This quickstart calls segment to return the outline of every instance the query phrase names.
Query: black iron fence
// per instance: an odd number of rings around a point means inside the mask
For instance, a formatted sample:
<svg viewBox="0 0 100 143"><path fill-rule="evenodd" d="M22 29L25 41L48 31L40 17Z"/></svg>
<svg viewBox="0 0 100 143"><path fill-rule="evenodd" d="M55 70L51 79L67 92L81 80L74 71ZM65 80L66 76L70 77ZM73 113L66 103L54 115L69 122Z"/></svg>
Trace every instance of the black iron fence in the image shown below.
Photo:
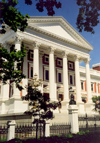
<svg viewBox="0 0 100 143"><path fill-rule="evenodd" d="M91 132L100 132L100 115L89 115L85 114L84 116L79 116L78 119L79 123L78 121L79 125L79 131L83 130L84 131L89 130Z"/></svg>
<svg viewBox="0 0 100 143"><path fill-rule="evenodd" d="M7 135L8 131L7 124L0 124L0 141L6 141L7 139Z"/></svg>
<svg viewBox="0 0 100 143"><path fill-rule="evenodd" d="M27 124L22 124L24 125L20 124L16 125L15 130L15 137L17 137L21 139L32 138L44 137L45 135L45 124L40 123L42 124L38 123L34 124L30 123L25 123Z"/></svg>
<svg viewBox="0 0 100 143"><path fill-rule="evenodd" d="M71 125L67 123L62 123L64 124L52 124L50 127L50 135L62 135L69 134L71 129Z"/></svg>

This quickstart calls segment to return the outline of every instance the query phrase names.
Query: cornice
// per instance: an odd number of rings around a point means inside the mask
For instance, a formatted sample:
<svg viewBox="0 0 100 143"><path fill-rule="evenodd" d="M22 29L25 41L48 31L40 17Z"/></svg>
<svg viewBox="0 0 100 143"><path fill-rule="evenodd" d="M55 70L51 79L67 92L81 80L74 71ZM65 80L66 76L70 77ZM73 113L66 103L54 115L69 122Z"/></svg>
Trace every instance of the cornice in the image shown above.
<svg viewBox="0 0 100 143"><path fill-rule="evenodd" d="M57 22L61 24L66 28L67 28L67 30L71 33L73 33L71 34L75 36L73 37L77 37L78 41L81 41L83 44L85 40L86 44L86 45L91 51L93 48L88 42L88 40L87 42L81 34L78 34L80 33L76 31L62 16L46 17L48 16L45 17L31 17L28 21L28 23L36 23L34 22L38 23L41 22L39 23L43 22L41 23L46 22ZM82 46L85 48L87 47Z"/></svg>
<svg viewBox="0 0 100 143"><path fill-rule="evenodd" d="M73 46L78 46L76 47L87 49L90 51L93 49L89 47L87 48L87 45L83 44L83 45L79 43L74 42L70 40L57 35L47 31L43 29L38 28L40 27L28 25L28 28L36 31L41 33L52 37L53 38L55 38L64 42L67 42L67 44L71 44Z"/></svg>

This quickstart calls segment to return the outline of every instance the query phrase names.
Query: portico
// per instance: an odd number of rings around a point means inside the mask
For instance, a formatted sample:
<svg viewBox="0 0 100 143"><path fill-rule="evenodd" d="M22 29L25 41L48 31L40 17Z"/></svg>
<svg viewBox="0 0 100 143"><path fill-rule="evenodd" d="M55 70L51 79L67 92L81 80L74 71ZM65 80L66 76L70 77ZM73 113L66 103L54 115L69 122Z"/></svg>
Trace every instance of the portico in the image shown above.
<svg viewBox="0 0 100 143"><path fill-rule="evenodd" d="M44 86L40 87L41 91L44 95L45 96L49 96L52 101L56 101L60 100L62 101L62 105L61 112L63 113L67 113L68 106L70 97L69 88L72 87L75 92L75 99L77 104L79 108L79 114L81 113L85 114L84 106L84 102L82 102L81 79L80 71L80 67L79 65L80 61L84 61L85 63L85 74L86 86L87 90L86 92L87 102L85 105L86 110L88 110L88 112L91 112L92 104L91 100L92 96L91 91L91 81L89 63L90 57L89 53L93 48L86 40L61 17L49 18L50 17L46 18L45 17L41 18L32 17L28 22L29 24L25 32L22 32L18 30L16 33L12 32L8 29L7 33L2 37L1 38L2 43L3 45L6 41L7 46L9 44L15 44L15 46L16 50L20 50L21 46L22 41L23 42L26 48L27 53L23 63L23 72L26 76L26 79L23 79L22 82L23 87L28 84L28 79L33 77L35 73L39 76L37 77L43 79L43 85ZM14 84L13 89L13 93L10 97L8 91L6 95L8 99L5 99L4 100L5 95L4 91L1 96L0 97L0 108L3 114L16 113L21 113L25 111L28 107L27 103L22 101L21 98L21 94L25 96L27 92L25 88L21 93L16 88ZM3 91L5 90L6 86L2 85L2 91ZM10 85L7 85L9 91L9 89ZM18 107L17 108L18 103L20 106ZM4 98L3 103L2 100ZM58 27L58 32L57 30Z"/></svg>

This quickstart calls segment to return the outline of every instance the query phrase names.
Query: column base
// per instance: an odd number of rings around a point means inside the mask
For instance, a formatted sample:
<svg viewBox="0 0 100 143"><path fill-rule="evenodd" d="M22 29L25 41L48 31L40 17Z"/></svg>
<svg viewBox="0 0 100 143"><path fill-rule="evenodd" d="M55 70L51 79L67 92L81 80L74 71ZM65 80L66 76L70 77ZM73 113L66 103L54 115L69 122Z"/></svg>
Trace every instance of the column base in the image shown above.
<svg viewBox="0 0 100 143"><path fill-rule="evenodd" d="M77 102L78 110L78 114L85 114L85 110L84 105L85 103L81 101L79 101Z"/></svg>
<svg viewBox="0 0 100 143"><path fill-rule="evenodd" d="M93 102L88 102L86 103L85 104L85 112L88 114L94 114L94 110L93 110L95 107Z"/></svg>
<svg viewBox="0 0 100 143"><path fill-rule="evenodd" d="M61 112L64 113L64 112L68 114L68 112L69 100L65 100L61 102Z"/></svg>

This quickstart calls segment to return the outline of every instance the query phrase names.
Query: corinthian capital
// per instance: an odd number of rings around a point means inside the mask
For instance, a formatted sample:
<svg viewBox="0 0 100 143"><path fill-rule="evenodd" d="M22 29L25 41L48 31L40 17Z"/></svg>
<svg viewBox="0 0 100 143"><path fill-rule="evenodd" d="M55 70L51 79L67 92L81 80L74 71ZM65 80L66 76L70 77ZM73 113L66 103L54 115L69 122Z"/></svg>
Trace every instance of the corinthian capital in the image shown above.
<svg viewBox="0 0 100 143"><path fill-rule="evenodd" d="M87 59L84 59L85 64L89 64L89 63L91 59L89 58L85 58Z"/></svg>
<svg viewBox="0 0 100 143"><path fill-rule="evenodd" d="M48 48L49 53L55 53L53 52L57 49L54 47L49 47L49 50Z"/></svg>
<svg viewBox="0 0 100 143"><path fill-rule="evenodd" d="M23 37L17 34L15 37L15 43L21 43L21 42L23 38Z"/></svg>
<svg viewBox="0 0 100 143"><path fill-rule="evenodd" d="M33 43L33 45L34 49L38 49L40 47L41 43L36 41Z"/></svg>
<svg viewBox="0 0 100 143"><path fill-rule="evenodd" d="M62 54L63 58L68 56L69 52L65 51L63 51Z"/></svg>
<svg viewBox="0 0 100 143"><path fill-rule="evenodd" d="M78 55L74 55L74 59L75 61L79 61L81 57Z"/></svg>

